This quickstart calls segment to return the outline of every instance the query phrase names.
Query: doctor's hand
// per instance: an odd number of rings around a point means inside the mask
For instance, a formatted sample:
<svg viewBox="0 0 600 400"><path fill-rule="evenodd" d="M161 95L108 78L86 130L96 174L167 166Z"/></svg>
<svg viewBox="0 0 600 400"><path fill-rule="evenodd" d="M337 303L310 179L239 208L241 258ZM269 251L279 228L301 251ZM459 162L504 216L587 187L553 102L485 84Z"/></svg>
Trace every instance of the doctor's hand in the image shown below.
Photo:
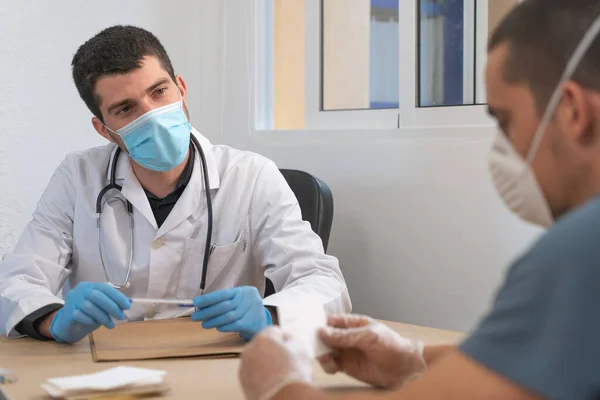
<svg viewBox="0 0 600 400"><path fill-rule="evenodd" d="M252 341L244 350L241 356L241 363L239 375L246 399L251 400L268 400L274 397L285 387L293 383L300 383L311 384L313 377L313 362L302 343L289 334L284 332L278 327L270 327L265 330Z"/></svg>
<svg viewBox="0 0 600 400"><path fill-rule="evenodd" d="M129 300L119 291L106 283L82 282L77 285L67 294L64 305L55 316L50 326L50 333L57 342L66 343L73 343L79 341L102 325L110 329L114 328L113 318L120 320L127 319L122 310L129 309L131 305Z"/></svg>
<svg viewBox="0 0 600 400"><path fill-rule="evenodd" d="M191 316L192 320L199 321L203 321L202 327L206 329L216 328L221 332L235 332L240 334L244 340L249 341L258 333L268 326L272 324L272 318L270 312L264 307L262 299L258 291L255 287L244 286L230 289L226 289L200 296L195 297L193 303L197 310Z"/></svg>
<svg viewBox="0 0 600 400"><path fill-rule="evenodd" d="M398 387L425 371L427 366L423 356L423 343L416 343L400 336L390 328L368 317L350 314L329 317L328 322L329 327L325 328L320 332L320 336L325 344L333 348L333 352L320 357L319 361L326 372L330 374L342 372L362 381L378 387L389 389Z"/></svg>

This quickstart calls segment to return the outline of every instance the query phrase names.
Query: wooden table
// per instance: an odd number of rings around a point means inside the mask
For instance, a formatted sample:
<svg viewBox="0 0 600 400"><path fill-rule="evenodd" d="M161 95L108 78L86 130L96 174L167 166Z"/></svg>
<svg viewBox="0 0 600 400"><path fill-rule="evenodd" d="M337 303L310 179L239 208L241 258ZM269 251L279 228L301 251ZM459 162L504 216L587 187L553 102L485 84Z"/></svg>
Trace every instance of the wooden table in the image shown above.
<svg viewBox="0 0 600 400"><path fill-rule="evenodd" d="M18 382L2 387L11 400L32 399L45 399L45 393L39 386L48 378L96 372L122 364L147 368L167 370L166 380L171 389L163 398L182 399L242 399L243 395L238 380L239 359L204 360L191 358L115 363L93 363L88 340L84 340L74 345L63 345L52 342L41 342L26 338L9 340L2 336L0 340L0 367L15 370L18 376ZM461 333L392 322L384 322L404 337L421 340L428 344L455 344L465 336ZM330 376L315 367L316 384L322 387L345 389L350 388L354 390L365 386L358 382L341 374Z"/></svg>

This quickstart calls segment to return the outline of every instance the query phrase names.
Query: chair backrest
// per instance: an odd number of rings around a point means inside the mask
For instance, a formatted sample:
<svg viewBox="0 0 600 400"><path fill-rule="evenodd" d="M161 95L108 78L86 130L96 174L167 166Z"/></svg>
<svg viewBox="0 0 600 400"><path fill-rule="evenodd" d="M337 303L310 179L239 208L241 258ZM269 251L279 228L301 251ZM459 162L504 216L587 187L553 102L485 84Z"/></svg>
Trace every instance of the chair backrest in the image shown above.
<svg viewBox="0 0 600 400"><path fill-rule="evenodd" d="M301 210L303 220L309 222L313 231L320 237L323 243L324 250L327 251L328 244L333 220L334 209L332 193L327 184L310 174L302 171L285 169L280 170L297 199ZM275 292L272 282L267 279L266 281L265 298Z"/></svg>
<svg viewBox="0 0 600 400"><path fill-rule="evenodd" d="M303 220L309 222L313 231L321 238L325 251L327 251L328 243L332 225L334 209L332 193L327 184L314 176L306 172L295 170L282 169L280 171L297 198L301 211Z"/></svg>

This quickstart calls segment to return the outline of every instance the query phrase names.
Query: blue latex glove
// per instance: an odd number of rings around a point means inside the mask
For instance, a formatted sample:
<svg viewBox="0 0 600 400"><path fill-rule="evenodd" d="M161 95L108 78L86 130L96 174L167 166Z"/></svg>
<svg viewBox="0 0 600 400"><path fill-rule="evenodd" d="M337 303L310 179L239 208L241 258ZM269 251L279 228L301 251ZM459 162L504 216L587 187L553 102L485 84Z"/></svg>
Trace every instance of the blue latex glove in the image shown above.
<svg viewBox="0 0 600 400"><path fill-rule="evenodd" d="M239 333L242 338L247 341L251 340L255 335L268 326L272 324L272 318L270 312L264 307L262 298L256 288L247 286L221 290L201 296L194 297L194 306L198 309L192 314L191 318L196 321L203 321L202 326L206 329L216 328L221 332L234 332Z"/></svg>
<svg viewBox="0 0 600 400"><path fill-rule="evenodd" d="M50 327L50 332L56 341L62 343L73 343L79 341L102 325L110 329L115 327L112 317L123 321L126 317L123 311L131 307L130 301L119 291L106 283L81 282L77 285L67 294L63 308L55 316Z"/></svg>

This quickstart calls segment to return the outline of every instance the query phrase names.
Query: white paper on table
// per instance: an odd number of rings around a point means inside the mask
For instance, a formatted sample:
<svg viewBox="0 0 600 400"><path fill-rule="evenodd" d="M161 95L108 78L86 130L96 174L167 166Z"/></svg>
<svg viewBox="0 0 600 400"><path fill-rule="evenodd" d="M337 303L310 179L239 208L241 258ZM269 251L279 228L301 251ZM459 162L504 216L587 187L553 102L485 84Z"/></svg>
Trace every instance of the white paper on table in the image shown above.
<svg viewBox="0 0 600 400"><path fill-rule="evenodd" d="M107 391L132 386L138 387L158 384L162 382L166 371L123 366L121 366L91 374L48 379L42 387L52 395L54 396L77 391Z"/></svg>
<svg viewBox="0 0 600 400"><path fill-rule="evenodd" d="M279 324L282 329L300 340L310 356L315 358L328 353L332 350L322 342L318 335L319 330L327 326L327 316L324 307L321 303L314 301L303 301L301 302L281 305L277 307L277 312Z"/></svg>

